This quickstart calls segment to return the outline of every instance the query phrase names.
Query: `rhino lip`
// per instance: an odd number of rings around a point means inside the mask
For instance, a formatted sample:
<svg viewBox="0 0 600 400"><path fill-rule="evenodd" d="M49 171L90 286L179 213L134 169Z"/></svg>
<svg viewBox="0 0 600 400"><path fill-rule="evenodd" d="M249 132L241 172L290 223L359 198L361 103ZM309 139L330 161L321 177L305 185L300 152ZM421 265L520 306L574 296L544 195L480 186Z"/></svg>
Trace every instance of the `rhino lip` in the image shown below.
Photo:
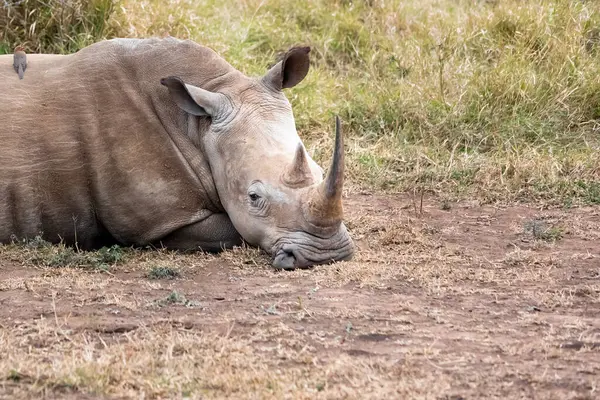
<svg viewBox="0 0 600 400"><path fill-rule="evenodd" d="M280 269L288 270L292 270L296 268L307 268L311 266L311 263L309 262L301 255L298 247L291 244L284 244L274 253L273 262L273 266Z"/></svg>
<svg viewBox="0 0 600 400"><path fill-rule="evenodd" d="M279 250L275 255L272 263L275 268L287 270L291 270L296 268L296 260L293 253L288 252L283 250Z"/></svg>
<svg viewBox="0 0 600 400"><path fill-rule="evenodd" d="M272 263L275 268L287 270L292 270L298 268L307 269L316 265L327 264L336 260L338 258L332 258L326 257L313 259L304 255L303 254L301 246L297 246L293 244L283 244L274 254ZM344 260L349 258L345 257L337 260Z"/></svg>

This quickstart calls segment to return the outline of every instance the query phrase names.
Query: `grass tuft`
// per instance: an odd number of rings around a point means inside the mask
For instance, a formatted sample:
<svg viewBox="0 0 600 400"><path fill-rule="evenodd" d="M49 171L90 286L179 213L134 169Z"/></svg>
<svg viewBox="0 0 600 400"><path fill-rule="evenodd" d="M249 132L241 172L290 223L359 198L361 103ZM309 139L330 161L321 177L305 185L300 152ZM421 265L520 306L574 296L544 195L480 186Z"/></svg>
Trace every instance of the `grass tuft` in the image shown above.
<svg viewBox="0 0 600 400"><path fill-rule="evenodd" d="M155 265L150 268L146 276L150 279L175 279L181 276L180 272L176 269L172 268L168 266L159 266Z"/></svg>
<svg viewBox="0 0 600 400"><path fill-rule="evenodd" d="M96 251L80 251L72 247L61 244L53 245L40 237L42 236L37 236L31 239L22 239L13 241L12 246L22 249L23 258L27 261L33 263L34 265L57 268L69 267L84 268L88 268L107 271L111 267L124 261L126 256L126 249L120 247L116 245L109 247L103 247Z"/></svg>
<svg viewBox="0 0 600 400"><path fill-rule="evenodd" d="M154 304L159 307L165 307L171 305L182 305L188 308L200 307L200 302L187 299L183 294L176 291L172 291L166 298L160 299L155 301Z"/></svg>
<svg viewBox="0 0 600 400"><path fill-rule="evenodd" d="M530 233L534 239L546 241L550 242L554 242L561 239L563 235L562 228L555 226L549 226L545 221L538 219L534 219L525 222L524 227L525 232Z"/></svg>

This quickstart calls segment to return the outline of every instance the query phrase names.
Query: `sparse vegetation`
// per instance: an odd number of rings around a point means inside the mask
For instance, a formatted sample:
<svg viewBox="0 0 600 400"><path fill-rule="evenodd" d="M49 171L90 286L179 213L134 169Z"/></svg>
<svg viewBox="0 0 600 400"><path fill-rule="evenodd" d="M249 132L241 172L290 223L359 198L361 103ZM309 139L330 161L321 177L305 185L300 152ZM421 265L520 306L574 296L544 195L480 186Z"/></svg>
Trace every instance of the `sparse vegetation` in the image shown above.
<svg viewBox="0 0 600 400"><path fill-rule="evenodd" d="M42 239L41 235L30 239L14 240L12 246L21 249L23 259L35 265L49 267L67 267L90 268L100 270L107 270L112 266L117 264L123 260L126 250L116 245L109 247L103 247L96 251L81 251L73 247L62 244L54 245Z"/></svg>
<svg viewBox="0 0 600 400"><path fill-rule="evenodd" d="M183 294L176 291L172 291L166 298L155 301L155 304L160 307L179 304L189 308L200 306L200 302L190 300L186 298Z"/></svg>
<svg viewBox="0 0 600 400"><path fill-rule="evenodd" d="M269 267L269 259L248 248L217 254L180 254L163 250L132 251L105 275L78 268L33 267L25 256L47 245L38 240L0 247L0 321L0 397L28 398L42 392L48 397L138 398L140 393L153 398L440 398L516 398L534 392L541 398L593 398L600 362L596 328L600 317L600 290L598 270L600 219L598 208L540 211L535 207L476 207L469 201L454 203L450 210L440 210L438 199L425 198L422 215L414 216L411 196L353 195L348 199L347 220L360 250L353 261L282 273ZM527 221L543 221L546 228L559 225L568 239L547 243L524 231ZM184 271L186 280L150 280L144 277L157 265Z"/></svg>
<svg viewBox="0 0 600 400"><path fill-rule="evenodd" d="M150 268L146 276L150 279L174 279L180 277L180 271L169 266L155 265Z"/></svg>
<svg viewBox="0 0 600 400"><path fill-rule="evenodd" d="M558 240L562 238L562 230L557 226L552 226L543 220L539 219L533 219L525 222L524 227L525 232L530 233L534 239L552 242Z"/></svg>
<svg viewBox="0 0 600 400"><path fill-rule="evenodd" d="M446 211L452 210L451 209L451 205L449 201L445 199L443 199L440 205L440 209Z"/></svg>
<svg viewBox="0 0 600 400"><path fill-rule="evenodd" d="M165 300L166 303L169 304L183 303L186 301L185 296L175 291L173 291Z"/></svg>

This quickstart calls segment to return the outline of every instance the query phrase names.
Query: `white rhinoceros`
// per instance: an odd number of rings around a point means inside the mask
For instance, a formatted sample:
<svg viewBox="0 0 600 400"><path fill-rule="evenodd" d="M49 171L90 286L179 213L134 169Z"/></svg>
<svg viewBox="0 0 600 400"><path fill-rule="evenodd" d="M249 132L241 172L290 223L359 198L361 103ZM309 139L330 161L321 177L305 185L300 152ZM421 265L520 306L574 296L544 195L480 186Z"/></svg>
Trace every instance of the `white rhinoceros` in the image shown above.
<svg viewBox="0 0 600 400"><path fill-rule="evenodd" d="M175 249L199 249L214 251L240 244L242 239L271 253L274 267L289 269L351 258L355 248L342 221L343 143L337 119L333 162L325 180L321 169L308 155L296 131L292 109L282 90L297 85L309 70L309 48L293 48L261 78L248 78L211 50L193 42L170 39L117 39L99 42L70 55L28 55L26 76L21 81L13 69L12 55L0 56L0 242L38 235L51 242L77 243L81 248L93 248L114 243L125 245L155 244Z"/></svg>

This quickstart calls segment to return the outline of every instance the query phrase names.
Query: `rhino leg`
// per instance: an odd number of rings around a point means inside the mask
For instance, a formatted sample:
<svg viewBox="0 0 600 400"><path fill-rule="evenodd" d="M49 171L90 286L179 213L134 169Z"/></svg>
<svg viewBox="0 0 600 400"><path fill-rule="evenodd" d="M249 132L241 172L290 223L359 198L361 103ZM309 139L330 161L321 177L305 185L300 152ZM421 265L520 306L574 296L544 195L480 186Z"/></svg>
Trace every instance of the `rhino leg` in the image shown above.
<svg viewBox="0 0 600 400"><path fill-rule="evenodd" d="M230 220L227 214L220 213L212 215L200 222L186 226L175 231L157 242L158 244L170 249L185 250L201 250L211 252L218 252L227 248L242 244L242 238L236 230Z"/></svg>

